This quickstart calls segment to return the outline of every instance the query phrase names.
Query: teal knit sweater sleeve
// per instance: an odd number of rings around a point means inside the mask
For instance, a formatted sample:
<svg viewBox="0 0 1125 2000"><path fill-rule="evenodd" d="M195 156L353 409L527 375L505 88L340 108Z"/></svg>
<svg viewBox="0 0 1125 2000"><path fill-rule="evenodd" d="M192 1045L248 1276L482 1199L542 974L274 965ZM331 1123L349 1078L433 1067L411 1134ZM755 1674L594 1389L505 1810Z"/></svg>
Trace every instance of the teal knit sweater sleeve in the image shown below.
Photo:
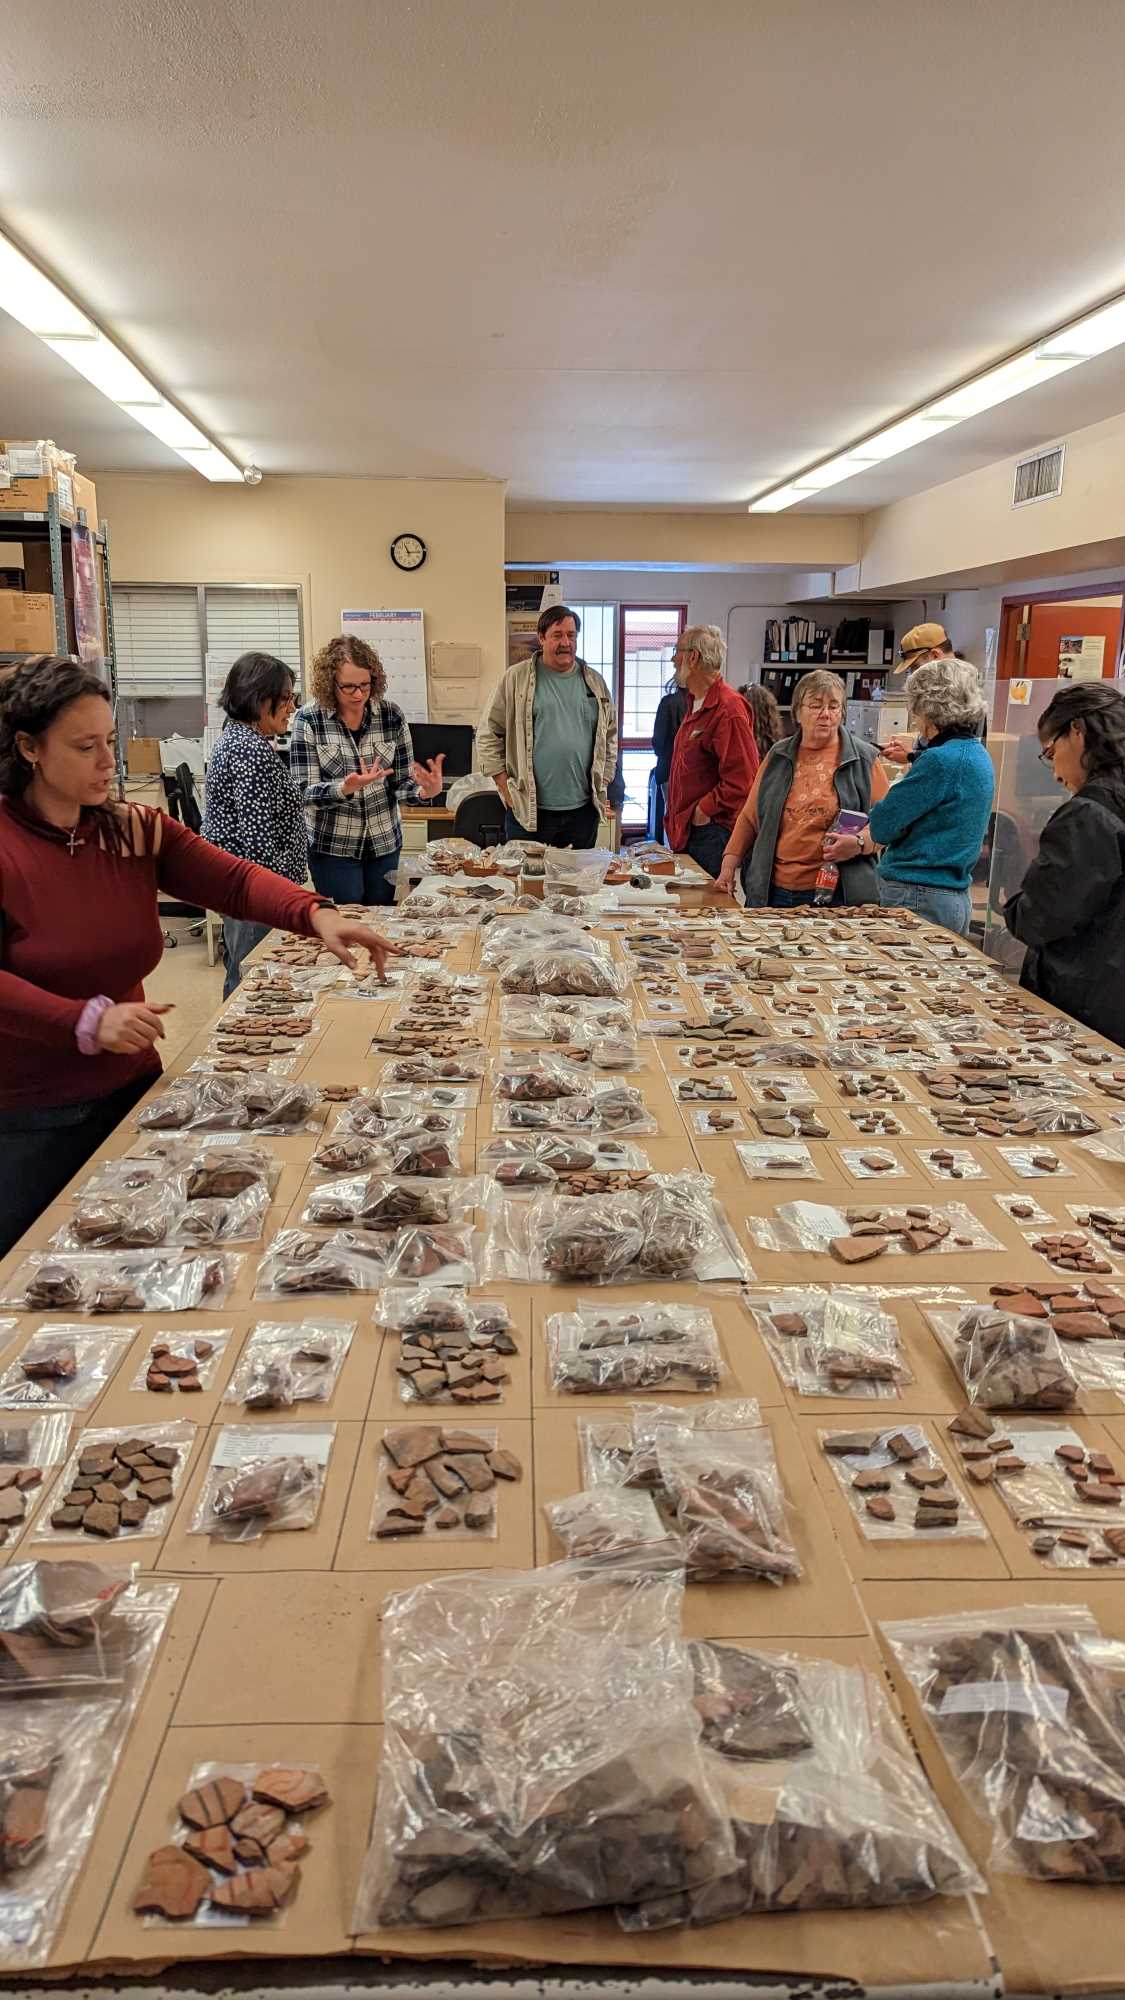
<svg viewBox="0 0 1125 2000"><path fill-rule="evenodd" d="M907 774L870 811L871 838L883 849L879 873L890 878L957 888L967 887L984 838L994 791L994 771L987 751L977 739L955 738L922 750Z"/></svg>

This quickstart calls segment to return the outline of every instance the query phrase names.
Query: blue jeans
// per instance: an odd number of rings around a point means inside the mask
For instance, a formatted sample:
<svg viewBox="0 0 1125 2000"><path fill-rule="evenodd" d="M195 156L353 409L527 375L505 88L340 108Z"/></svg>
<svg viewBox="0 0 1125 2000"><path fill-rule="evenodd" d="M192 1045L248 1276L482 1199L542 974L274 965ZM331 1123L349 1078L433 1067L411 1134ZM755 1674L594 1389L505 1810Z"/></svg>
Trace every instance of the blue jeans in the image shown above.
<svg viewBox="0 0 1125 2000"><path fill-rule="evenodd" d="M100 1146L161 1074L159 1062L154 1059L152 1068L139 1077L102 1097L64 1106L29 1106L0 1113L0 1254L4 1256Z"/></svg>
<svg viewBox="0 0 1125 2000"><path fill-rule="evenodd" d="M242 975L242 960L269 934L270 926L248 920L242 920L225 917L223 921L226 972L223 993L224 1000L230 997L240 983Z"/></svg>
<svg viewBox="0 0 1125 2000"><path fill-rule="evenodd" d="M904 907L914 911L926 920L960 935L968 935L972 899L968 889L961 890L879 876L880 901L883 906Z"/></svg>
<svg viewBox="0 0 1125 2000"><path fill-rule="evenodd" d="M730 837L730 830L712 822L702 827L692 826L689 831L686 853L714 879L718 876L726 846Z"/></svg>
<svg viewBox="0 0 1125 2000"><path fill-rule="evenodd" d="M316 889L339 904L390 905L395 901L395 884L388 879L398 866L401 850L397 848L383 855L366 848L360 856L339 856L311 850L309 857L310 872Z"/></svg>
<svg viewBox="0 0 1125 2000"><path fill-rule="evenodd" d="M774 907L789 908L814 905L816 897L816 889L801 889L795 890L771 885L770 894L770 905ZM839 884L831 900L831 905L840 905L843 900Z"/></svg>

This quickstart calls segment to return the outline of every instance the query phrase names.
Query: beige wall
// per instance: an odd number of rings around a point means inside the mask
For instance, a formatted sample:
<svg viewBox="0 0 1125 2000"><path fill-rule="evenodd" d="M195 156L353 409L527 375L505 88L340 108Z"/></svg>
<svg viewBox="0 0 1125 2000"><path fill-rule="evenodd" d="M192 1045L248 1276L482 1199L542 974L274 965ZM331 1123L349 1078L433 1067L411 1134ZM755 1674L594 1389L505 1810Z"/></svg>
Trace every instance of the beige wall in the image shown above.
<svg viewBox="0 0 1125 2000"><path fill-rule="evenodd" d="M1125 418L1125 414L1068 435L1061 496L1016 510L1011 503L1015 458L1004 459L972 474L905 499L863 518L859 589L869 592L1015 580L1046 572L1088 571L1118 562L1125 554Z"/></svg>
<svg viewBox="0 0 1125 2000"><path fill-rule="evenodd" d="M625 570L639 563L678 563L728 568L741 566L828 569L856 562L859 552L859 519L852 515L787 516L750 516L745 510L735 513L522 509L509 511L507 522L507 561L557 567L575 563L603 562Z"/></svg>
<svg viewBox="0 0 1125 2000"><path fill-rule="evenodd" d="M257 488L209 483L191 473L183 476L96 475L99 513L109 526L112 572L116 582L242 582L302 586L308 656L337 631L342 608L423 607L426 640L467 642L482 647L484 688L498 680L506 654L503 575L504 545L504 487L498 482L268 478ZM428 560L419 572L407 576L394 567L388 552L392 538L401 531L417 532L427 544Z"/></svg>

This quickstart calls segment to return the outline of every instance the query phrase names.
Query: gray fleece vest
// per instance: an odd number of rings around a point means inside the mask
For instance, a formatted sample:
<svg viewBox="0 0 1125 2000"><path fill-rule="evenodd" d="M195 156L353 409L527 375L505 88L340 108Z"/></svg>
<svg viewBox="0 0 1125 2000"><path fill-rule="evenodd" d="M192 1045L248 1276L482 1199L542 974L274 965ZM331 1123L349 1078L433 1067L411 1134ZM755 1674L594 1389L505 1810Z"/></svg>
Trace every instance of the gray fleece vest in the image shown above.
<svg viewBox="0 0 1125 2000"><path fill-rule="evenodd" d="M777 840L784 807L792 784L800 738L799 731L775 744L764 764L758 797L759 830L744 866L743 878L747 907L760 908L769 905ZM871 770L877 753L874 745L840 728L841 754L835 775L835 786L840 808L865 813L870 811ZM870 857L859 857L839 865L843 900L848 904L879 903L877 867Z"/></svg>

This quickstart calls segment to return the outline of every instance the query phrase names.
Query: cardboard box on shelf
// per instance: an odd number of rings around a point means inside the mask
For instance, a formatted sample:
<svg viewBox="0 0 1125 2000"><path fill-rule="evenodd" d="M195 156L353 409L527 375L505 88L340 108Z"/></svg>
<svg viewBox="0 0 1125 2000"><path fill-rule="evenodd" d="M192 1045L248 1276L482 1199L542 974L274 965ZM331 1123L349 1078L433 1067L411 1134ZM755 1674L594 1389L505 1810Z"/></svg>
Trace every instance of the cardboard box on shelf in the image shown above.
<svg viewBox="0 0 1125 2000"><path fill-rule="evenodd" d="M55 650L56 641L53 599L50 594L30 591L1 591L0 596L0 652L50 653Z"/></svg>
<svg viewBox="0 0 1125 2000"><path fill-rule="evenodd" d="M162 768L160 739L153 737L135 737L128 740L126 747L127 770L130 776L159 775Z"/></svg>

